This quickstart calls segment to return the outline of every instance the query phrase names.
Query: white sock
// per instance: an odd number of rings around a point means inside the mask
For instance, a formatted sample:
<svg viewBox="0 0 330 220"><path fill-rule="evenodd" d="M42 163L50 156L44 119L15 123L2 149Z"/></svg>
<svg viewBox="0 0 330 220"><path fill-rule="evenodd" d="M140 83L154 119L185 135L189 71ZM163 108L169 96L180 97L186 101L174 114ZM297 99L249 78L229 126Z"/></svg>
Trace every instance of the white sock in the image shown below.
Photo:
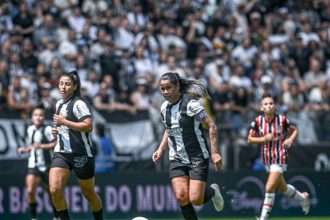
<svg viewBox="0 0 330 220"><path fill-rule="evenodd" d="M304 199L304 197L300 191L299 191L293 186L289 184L287 184L287 189L284 193L284 195L285 195L295 200L299 201L303 201Z"/></svg>
<svg viewBox="0 0 330 220"><path fill-rule="evenodd" d="M271 211L275 200L275 193L265 193L265 197L263 205L261 214L260 218L263 219L267 219L267 217L269 217Z"/></svg>

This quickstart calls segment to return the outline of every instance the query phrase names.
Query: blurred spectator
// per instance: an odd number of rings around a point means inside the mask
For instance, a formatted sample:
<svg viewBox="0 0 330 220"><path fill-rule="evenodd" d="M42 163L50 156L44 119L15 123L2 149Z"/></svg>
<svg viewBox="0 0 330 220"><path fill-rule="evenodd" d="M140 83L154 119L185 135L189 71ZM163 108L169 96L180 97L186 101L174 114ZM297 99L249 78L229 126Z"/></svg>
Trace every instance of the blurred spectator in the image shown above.
<svg viewBox="0 0 330 220"><path fill-rule="evenodd" d="M31 110L33 106L29 99L29 89L25 87L22 87L21 82L21 77L19 76L13 76L12 81L12 82L9 87L9 90L7 94L7 99L9 111L8 114L12 116L18 115L21 118L27 119L29 116L30 110Z"/></svg>
<svg viewBox="0 0 330 220"><path fill-rule="evenodd" d="M113 89L110 88L105 82L101 82L100 85L100 89L98 94L94 97L93 101L93 105L95 109L105 113L105 114L109 114L113 111L120 111L133 112L135 111L132 106L129 105L124 103L121 103L117 101L118 99Z"/></svg>
<svg viewBox="0 0 330 220"><path fill-rule="evenodd" d="M39 61L37 57L34 53L34 50L32 42L29 38L26 38L23 40L21 53L20 58L20 62L22 66L23 69L28 71L32 73L34 73L38 65Z"/></svg>
<svg viewBox="0 0 330 220"><path fill-rule="evenodd" d="M23 1L19 6L19 13L13 18L14 28L15 29L17 33L21 34L24 38L32 38L34 29L33 22L33 17L29 10L27 6Z"/></svg>
<svg viewBox="0 0 330 220"><path fill-rule="evenodd" d="M78 53L78 49L76 43L77 38L76 33L74 30L70 29L68 35L68 39L64 41L62 41L59 45L59 52L62 56L63 59L62 60L63 66L65 71L69 71L75 68L76 64L76 60Z"/></svg>
<svg viewBox="0 0 330 220"><path fill-rule="evenodd" d="M8 67L7 63L3 60L0 60L0 108L2 109L6 109L7 100L6 96L7 96L10 79L8 72Z"/></svg>
<svg viewBox="0 0 330 220"><path fill-rule="evenodd" d="M97 123L95 127L96 128L95 133L96 131L96 146L95 167L95 172L98 173L108 173L114 171L115 167L115 164L113 160L113 154L112 156L113 146L112 139L106 135L105 128L104 124L98 123Z"/></svg>
<svg viewBox="0 0 330 220"><path fill-rule="evenodd" d="M315 87L318 87L321 81L325 79L325 75L320 69L320 63L318 59L311 57L309 63L309 69L305 74L304 72L304 77L303 77L306 88L308 93Z"/></svg>
<svg viewBox="0 0 330 220"><path fill-rule="evenodd" d="M35 45L37 45L39 50L45 48L47 44L50 40L57 40L59 37L56 27L54 23L53 18L51 14L47 14L43 17L43 21L41 26L36 28L36 29L34 33L34 39Z"/></svg>
<svg viewBox="0 0 330 220"><path fill-rule="evenodd" d="M71 13L68 15L67 20L70 28L74 30L77 34L80 37L83 30L84 24L85 26L86 18L82 15L80 6L78 5L73 5L71 9Z"/></svg>

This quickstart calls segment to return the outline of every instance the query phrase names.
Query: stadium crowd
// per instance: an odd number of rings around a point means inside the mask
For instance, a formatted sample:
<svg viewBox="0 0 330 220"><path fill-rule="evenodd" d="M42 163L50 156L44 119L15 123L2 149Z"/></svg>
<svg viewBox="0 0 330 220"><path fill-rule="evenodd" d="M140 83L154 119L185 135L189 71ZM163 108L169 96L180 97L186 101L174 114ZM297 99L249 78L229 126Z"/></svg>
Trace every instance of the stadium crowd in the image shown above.
<svg viewBox="0 0 330 220"><path fill-rule="evenodd" d="M304 1L294 0L283 1L277 0L167 0L160 1L140 0L0 0L0 96L1 116L28 118L32 108L41 101L50 112L54 112L54 105L60 97L57 87L59 77L63 71L77 69L82 82L83 95L97 111L126 111L131 115L140 109L158 108L162 100L157 87L159 78L165 72L177 72L183 77L202 80L208 87L212 98L208 104L209 110L220 124L229 125L238 133L248 129L247 123L256 115L262 94L266 91L270 91L278 104L280 111L285 113L300 129L304 129L309 141L330 141L330 113L330 3L325 0Z"/></svg>

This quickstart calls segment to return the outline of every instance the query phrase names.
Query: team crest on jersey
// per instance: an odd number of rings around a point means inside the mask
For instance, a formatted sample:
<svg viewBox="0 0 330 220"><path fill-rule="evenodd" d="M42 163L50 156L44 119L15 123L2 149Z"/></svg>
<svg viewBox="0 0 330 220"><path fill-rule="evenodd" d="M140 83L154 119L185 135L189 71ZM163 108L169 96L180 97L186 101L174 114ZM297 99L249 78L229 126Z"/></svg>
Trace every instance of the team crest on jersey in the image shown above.
<svg viewBox="0 0 330 220"><path fill-rule="evenodd" d="M176 119L178 120L182 117L181 112L182 111L178 111L176 114Z"/></svg>

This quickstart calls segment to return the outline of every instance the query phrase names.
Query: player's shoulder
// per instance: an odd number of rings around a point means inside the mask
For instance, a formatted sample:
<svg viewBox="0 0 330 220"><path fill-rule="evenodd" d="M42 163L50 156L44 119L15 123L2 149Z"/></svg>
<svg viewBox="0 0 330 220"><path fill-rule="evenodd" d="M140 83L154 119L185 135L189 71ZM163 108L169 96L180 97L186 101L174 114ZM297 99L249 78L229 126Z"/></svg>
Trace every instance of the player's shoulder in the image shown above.
<svg viewBox="0 0 330 220"><path fill-rule="evenodd" d="M169 103L166 99L161 105L161 111L165 109Z"/></svg>
<svg viewBox="0 0 330 220"><path fill-rule="evenodd" d="M187 104L187 114L190 115L194 115L198 113L204 109L204 100L202 99L191 99Z"/></svg>

